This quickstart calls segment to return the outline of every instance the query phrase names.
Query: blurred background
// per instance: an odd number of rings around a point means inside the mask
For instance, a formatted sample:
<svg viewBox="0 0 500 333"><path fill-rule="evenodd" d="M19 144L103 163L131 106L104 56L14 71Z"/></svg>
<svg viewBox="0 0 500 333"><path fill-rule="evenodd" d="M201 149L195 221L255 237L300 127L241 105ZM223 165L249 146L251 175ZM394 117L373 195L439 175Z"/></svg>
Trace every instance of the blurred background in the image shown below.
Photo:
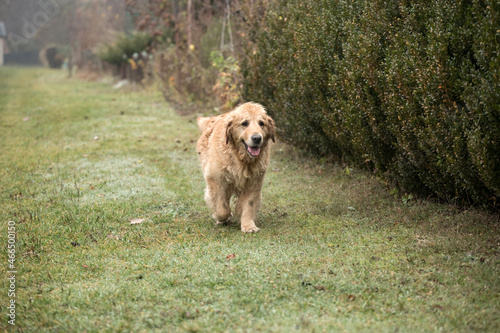
<svg viewBox="0 0 500 333"><path fill-rule="evenodd" d="M52 68L68 69L68 74L91 80L104 75L112 75L121 79L142 84L159 83L161 89L169 100L187 108L197 102L230 108L239 102L238 69L236 53L240 51L241 37L245 35L243 26L249 17L245 17L242 11L255 13L258 8L262 16L266 7L262 1L236 1L186 0L127 0L0 0L0 36L3 40L3 64L42 65Z"/></svg>

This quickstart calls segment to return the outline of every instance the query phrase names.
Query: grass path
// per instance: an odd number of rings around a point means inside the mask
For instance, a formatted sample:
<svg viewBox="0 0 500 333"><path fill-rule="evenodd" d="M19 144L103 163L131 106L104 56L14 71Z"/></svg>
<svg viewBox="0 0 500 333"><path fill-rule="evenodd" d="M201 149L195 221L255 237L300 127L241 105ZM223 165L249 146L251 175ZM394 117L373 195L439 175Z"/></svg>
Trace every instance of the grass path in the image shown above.
<svg viewBox="0 0 500 333"><path fill-rule="evenodd" d="M222 332L435 332L500 331L500 226L498 217L474 210L462 211L446 206L411 200L405 203L391 196L377 179L363 172L307 159L287 145L275 144L265 185L259 222L262 232L249 235L241 233L237 224L225 227L215 226L203 201L204 185L195 150L198 131L192 117L180 117L162 101L161 95L150 91L127 93L114 90L107 84L78 82L57 71L0 67L0 175L1 255L4 276L8 278L8 220L16 223L15 297L8 297L9 281L3 277L0 284L1 328L43 332L95 331ZM8 303L12 298L16 300L15 327L7 323ZM144 219L143 223L130 225L130 219Z"/></svg>

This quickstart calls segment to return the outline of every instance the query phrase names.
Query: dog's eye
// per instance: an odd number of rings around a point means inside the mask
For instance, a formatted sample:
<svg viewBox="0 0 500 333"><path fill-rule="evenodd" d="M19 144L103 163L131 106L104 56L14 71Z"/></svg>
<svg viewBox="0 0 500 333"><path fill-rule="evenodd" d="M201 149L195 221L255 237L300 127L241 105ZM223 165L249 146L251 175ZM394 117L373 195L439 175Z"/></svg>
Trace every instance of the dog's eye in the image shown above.
<svg viewBox="0 0 500 333"><path fill-rule="evenodd" d="M259 121L259 125L262 127L265 125L263 121Z"/></svg>
<svg viewBox="0 0 500 333"><path fill-rule="evenodd" d="M244 127L247 127L248 125L248 121L244 121L241 125Z"/></svg>

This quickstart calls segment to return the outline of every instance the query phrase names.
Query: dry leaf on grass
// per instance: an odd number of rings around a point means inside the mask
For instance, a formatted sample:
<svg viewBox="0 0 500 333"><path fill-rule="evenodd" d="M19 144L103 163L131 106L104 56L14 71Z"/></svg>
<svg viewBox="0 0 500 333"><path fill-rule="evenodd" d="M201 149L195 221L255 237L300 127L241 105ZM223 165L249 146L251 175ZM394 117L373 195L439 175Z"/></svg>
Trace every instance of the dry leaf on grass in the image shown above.
<svg viewBox="0 0 500 333"><path fill-rule="evenodd" d="M417 245L422 246L434 246L435 244L433 242L426 238L427 237L417 235L416 238Z"/></svg>
<svg viewBox="0 0 500 333"><path fill-rule="evenodd" d="M235 258L236 257L234 253L233 254L229 254L226 258L226 260L231 260Z"/></svg>
<svg viewBox="0 0 500 333"><path fill-rule="evenodd" d="M130 222L130 224L137 224L141 223L146 219L131 219Z"/></svg>

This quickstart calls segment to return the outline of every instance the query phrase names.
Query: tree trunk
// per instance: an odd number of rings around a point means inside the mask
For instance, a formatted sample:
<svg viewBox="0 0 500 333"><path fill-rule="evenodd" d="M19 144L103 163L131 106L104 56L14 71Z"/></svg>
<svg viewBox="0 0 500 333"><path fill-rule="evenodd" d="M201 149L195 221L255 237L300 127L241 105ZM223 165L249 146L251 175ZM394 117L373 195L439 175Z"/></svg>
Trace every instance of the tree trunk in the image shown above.
<svg viewBox="0 0 500 333"><path fill-rule="evenodd" d="M181 83L181 69L180 50L180 46L181 38L180 34L179 13L179 0L173 0L173 5L175 25L175 42L176 64L176 78L175 82L176 88L177 89L180 87Z"/></svg>
<svg viewBox="0 0 500 333"><path fill-rule="evenodd" d="M193 12L192 7L192 0L188 0L187 3L187 44L188 50L191 49L192 41L192 26L193 22L192 21Z"/></svg>

